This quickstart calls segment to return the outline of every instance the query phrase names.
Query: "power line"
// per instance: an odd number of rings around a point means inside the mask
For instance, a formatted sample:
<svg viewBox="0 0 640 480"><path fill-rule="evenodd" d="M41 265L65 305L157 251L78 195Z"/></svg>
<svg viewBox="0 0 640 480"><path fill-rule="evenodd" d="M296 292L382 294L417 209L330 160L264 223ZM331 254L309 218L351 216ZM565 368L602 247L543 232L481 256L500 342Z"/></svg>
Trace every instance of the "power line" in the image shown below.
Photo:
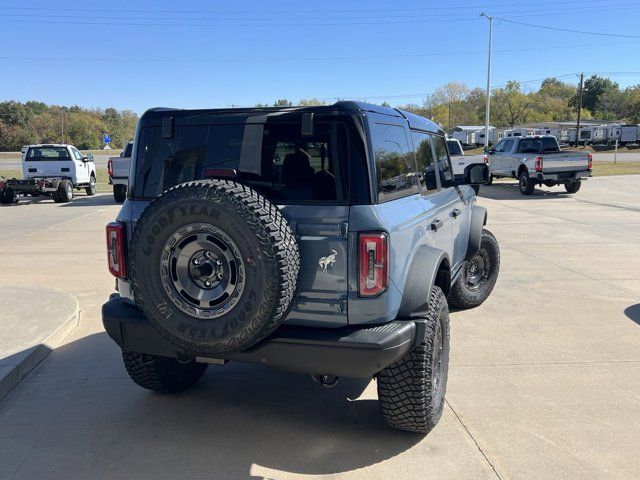
<svg viewBox="0 0 640 480"><path fill-rule="evenodd" d="M625 38L629 38L640 39L640 36L636 35L630 35L616 34L600 32L595 32L575 30L562 28L539 25L522 22L511 20L504 18L498 18L502 21L514 24L549 30L557 31L590 35L613 37Z"/></svg>

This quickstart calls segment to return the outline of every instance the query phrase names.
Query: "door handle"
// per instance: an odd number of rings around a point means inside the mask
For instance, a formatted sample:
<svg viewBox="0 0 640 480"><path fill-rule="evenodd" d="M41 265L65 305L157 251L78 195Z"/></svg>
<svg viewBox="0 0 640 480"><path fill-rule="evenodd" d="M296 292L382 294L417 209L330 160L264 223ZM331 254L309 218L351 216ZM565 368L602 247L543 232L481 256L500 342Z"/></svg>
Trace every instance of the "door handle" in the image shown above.
<svg viewBox="0 0 640 480"><path fill-rule="evenodd" d="M436 231L443 226L443 221L441 220L435 219L437 220L432 221L430 225L431 229L431 230Z"/></svg>
<svg viewBox="0 0 640 480"><path fill-rule="evenodd" d="M456 208L451 211L451 215L453 218L457 218L461 213L461 210Z"/></svg>

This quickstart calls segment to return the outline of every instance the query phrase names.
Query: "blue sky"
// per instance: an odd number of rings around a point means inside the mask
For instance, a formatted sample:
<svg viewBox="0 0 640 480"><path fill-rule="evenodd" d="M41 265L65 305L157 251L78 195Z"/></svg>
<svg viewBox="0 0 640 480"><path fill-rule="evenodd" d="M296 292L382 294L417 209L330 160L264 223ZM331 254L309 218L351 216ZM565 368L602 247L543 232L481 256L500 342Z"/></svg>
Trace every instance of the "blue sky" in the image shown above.
<svg viewBox="0 0 640 480"><path fill-rule="evenodd" d="M488 20L477 17L482 10L503 19L552 27L633 36L640 36L640 0L503 0L432 2L413 0L372 0L276 1L238 0L231 2L197 0L178 2L166 0L96 2L92 0L4 0L0 5L0 60L4 67L0 76L0 99L34 100L57 104L130 109L140 113L152 106L194 107L250 106L258 102L270 103L279 98L361 98L377 103L387 100L392 104L421 103L425 95L448 81L461 81L472 87L485 87ZM494 35L493 85L498 86L512 79L529 82L522 85L533 90L540 84L533 80L562 75L564 80L576 82L575 72L616 72L610 76L624 86L640 83L640 38L599 36L540 29L496 20Z"/></svg>

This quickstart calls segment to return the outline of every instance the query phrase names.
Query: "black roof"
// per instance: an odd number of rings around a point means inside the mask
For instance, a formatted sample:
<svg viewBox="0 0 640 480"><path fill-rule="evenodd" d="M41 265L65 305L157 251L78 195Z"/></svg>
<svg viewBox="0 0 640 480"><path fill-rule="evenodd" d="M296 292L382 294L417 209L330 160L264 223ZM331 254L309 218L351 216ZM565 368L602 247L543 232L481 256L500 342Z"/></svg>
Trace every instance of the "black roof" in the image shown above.
<svg viewBox="0 0 640 480"><path fill-rule="evenodd" d="M267 107L224 108L208 109L182 109L161 107L151 108L144 113L143 117L151 116L155 117L170 114L181 116L194 115L221 114L237 115L248 114L267 114L280 112L295 113L311 112L322 113L333 113L338 112L347 114L368 112L400 118L405 118L412 128L433 132L443 133L442 129L435 123L425 118L409 112L394 108L354 101L339 101L331 105L313 106Z"/></svg>

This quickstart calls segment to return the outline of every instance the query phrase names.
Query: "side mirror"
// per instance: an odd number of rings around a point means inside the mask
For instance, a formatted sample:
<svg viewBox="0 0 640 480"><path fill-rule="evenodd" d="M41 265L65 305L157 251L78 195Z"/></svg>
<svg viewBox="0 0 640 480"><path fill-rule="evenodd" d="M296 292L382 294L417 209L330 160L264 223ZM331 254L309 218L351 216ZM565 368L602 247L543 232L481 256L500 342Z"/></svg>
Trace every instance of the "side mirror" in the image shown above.
<svg viewBox="0 0 640 480"><path fill-rule="evenodd" d="M472 164L466 168L463 177L465 184L472 185L486 184L489 179L489 168L487 164Z"/></svg>
<svg viewBox="0 0 640 480"><path fill-rule="evenodd" d="M82 162L85 163L89 162L89 158L87 156L83 156L81 159Z"/></svg>

